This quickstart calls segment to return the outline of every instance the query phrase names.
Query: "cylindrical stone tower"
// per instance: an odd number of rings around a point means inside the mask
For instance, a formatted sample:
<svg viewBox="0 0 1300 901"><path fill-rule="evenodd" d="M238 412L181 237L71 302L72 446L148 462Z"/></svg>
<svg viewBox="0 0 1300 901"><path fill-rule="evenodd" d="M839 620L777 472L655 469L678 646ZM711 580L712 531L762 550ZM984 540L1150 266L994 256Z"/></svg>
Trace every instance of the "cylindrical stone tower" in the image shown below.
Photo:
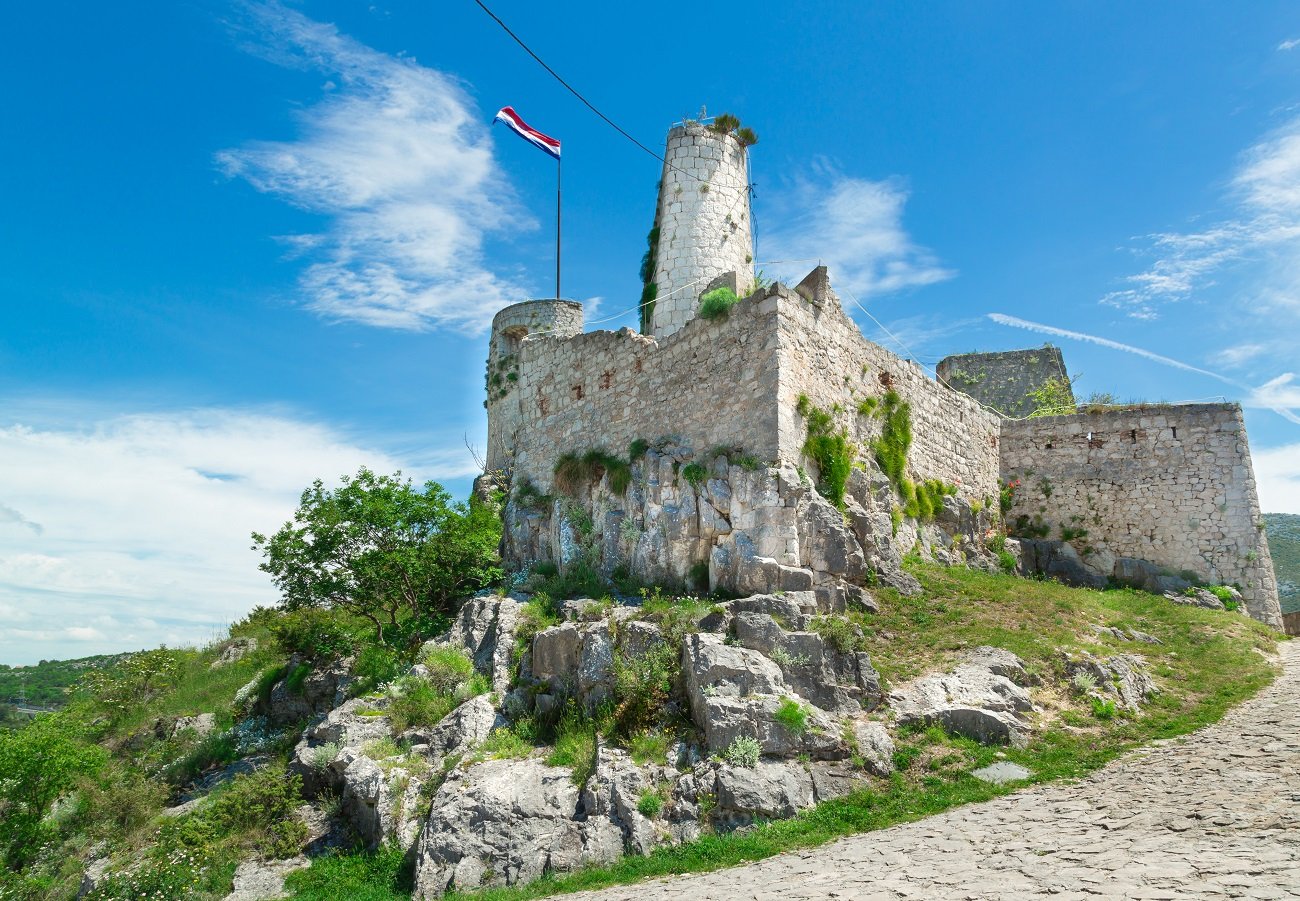
<svg viewBox="0 0 1300 901"><path fill-rule="evenodd" d="M699 298L713 277L734 270L741 292L753 282L753 268L747 151L732 134L720 134L701 124L690 123L672 128L668 135L656 217L659 235L654 271L657 294L650 322L652 334L658 339L674 333L696 315Z"/></svg>
<svg viewBox="0 0 1300 901"><path fill-rule="evenodd" d="M521 371L521 349L526 339L568 338L582 333L584 325L583 307L579 302L560 300L536 300L511 305L499 311L493 319L485 379L488 428L486 464L489 471L499 470L512 471L515 451L515 435L525 424L521 399L522 388L528 382L528 371Z"/></svg>

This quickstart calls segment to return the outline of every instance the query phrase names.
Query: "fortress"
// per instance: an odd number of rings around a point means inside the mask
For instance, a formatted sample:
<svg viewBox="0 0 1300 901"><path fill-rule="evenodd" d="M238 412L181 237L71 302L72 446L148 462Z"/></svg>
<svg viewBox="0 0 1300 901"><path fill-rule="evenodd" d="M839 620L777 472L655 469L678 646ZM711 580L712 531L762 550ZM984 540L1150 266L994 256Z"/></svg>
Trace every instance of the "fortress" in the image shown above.
<svg viewBox="0 0 1300 901"><path fill-rule="evenodd" d="M755 283L746 147L731 133L690 121L669 131L648 260L640 330L584 332L581 304L543 299L505 307L494 318L487 365L488 471L500 487L509 487L502 549L511 567L551 561L563 569L587 566L603 574L737 592L812 589L831 607L866 598L870 584L916 590L900 559L911 550L941 562L1017 569L1096 587L1118 582L1161 592L1194 584L1236 585L1251 616L1280 629L1280 609L1240 407L1235 404L1088 406L1076 412L1030 418L1030 395L1054 378L1068 386L1063 359L1055 348L947 358L932 379L922 368L867 340L843 309L822 266L794 286ZM698 317L701 296L723 286L742 299L718 318Z"/></svg>

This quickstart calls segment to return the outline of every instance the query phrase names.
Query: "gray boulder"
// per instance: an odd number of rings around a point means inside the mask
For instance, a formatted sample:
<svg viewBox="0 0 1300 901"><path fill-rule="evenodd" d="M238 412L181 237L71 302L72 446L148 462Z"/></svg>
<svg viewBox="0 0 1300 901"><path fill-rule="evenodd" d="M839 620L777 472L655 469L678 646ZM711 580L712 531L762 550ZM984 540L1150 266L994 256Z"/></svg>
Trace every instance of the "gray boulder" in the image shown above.
<svg viewBox="0 0 1300 901"><path fill-rule="evenodd" d="M417 727L409 729L401 734L400 739L418 750L436 764L449 755L463 754L475 745L486 739L494 728L505 725L505 720L496 709L489 695L480 695L463 703L432 727Z"/></svg>
<svg viewBox="0 0 1300 901"><path fill-rule="evenodd" d="M1130 654L1117 655L1101 660L1086 652L1078 659L1065 659L1066 676L1071 679L1081 673L1088 673L1095 682L1098 696L1109 695L1117 699L1121 706L1132 712L1140 712L1140 704L1159 691L1149 671L1146 660L1141 656Z"/></svg>
<svg viewBox="0 0 1300 901"><path fill-rule="evenodd" d="M210 669L217 669L234 663L253 651L258 647L258 639L251 637L235 637L221 645L220 653L210 666Z"/></svg>
<svg viewBox="0 0 1300 901"><path fill-rule="evenodd" d="M1176 604L1187 606L1193 606L1207 609L1222 610L1226 609L1222 601L1213 593L1202 588L1192 587L1179 592L1170 591L1165 593L1166 598Z"/></svg>
<svg viewBox="0 0 1300 901"><path fill-rule="evenodd" d="M468 652L479 672L490 677L494 691L505 692L513 679L513 654L514 636L522 605L514 599L497 595L480 595L469 599L462 605L447 635L438 640L438 644L460 647Z"/></svg>
<svg viewBox="0 0 1300 901"><path fill-rule="evenodd" d="M805 703L806 727L801 733L793 731L777 719L777 712L783 702L797 698L772 694L742 697L716 695L707 697L696 711L696 722L704 733L708 747L713 753L723 753L739 737L757 739L762 755L787 758L806 755L814 759L841 759L849 757L852 751L844 742L840 722L823 711Z"/></svg>
<svg viewBox="0 0 1300 901"><path fill-rule="evenodd" d="M415 899L436 899L452 889L466 891L485 886L531 882L547 873L612 861L623 852L623 831L606 817L584 818L579 811L580 792L567 768L549 767L536 758L520 760L489 760L452 772L434 796L430 815L416 847Z"/></svg>
<svg viewBox="0 0 1300 901"><path fill-rule="evenodd" d="M1013 654L1014 666L1002 657L1006 652L990 656L989 649L981 648L971 654L949 673L926 675L889 693L889 701L901 726L941 724L945 729L983 743L1009 743L1019 747L1027 743L1028 722L1025 715L1033 709L1028 692L1010 679L994 670L1023 673L1023 665Z"/></svg>
<svg viewBox="0 0 1300 901"><path fill-rule="evenodd" d="M341 815L352 827L360 841L369 849L374 849L387 842L396 843L404 849L410 848L418 836L420 825L417 817L419 794L425 770L422 766L417 773L400 758L382 761L376 761L355 748L344 748L330 765L330 769L340 774L343 788L341 799Z"/></svg>
<svg viewBox="0 0 1300 901"><path fill-rule="evenodd" d="M786 681L795 692L821 709L837 713L854 714L877 707L881 700L879 677L865 652L840 652L816 632L788 632L769 614L744 612L736 615L733 624L738 645L760 652L777 662Z"/></svg>
<svg viewBox="0 0 1300 901"><path fill-rule="evenodd" d="M343 703L353 679L350 671L352 658L321 664L310 664L297 655L291 657L286 669L286 674L292 674L300 665L311 665L312 669L295 689L291 689L286 678L276 683L264 705L260 705L271 726L276 728L318 719Z"/></svg>
<svg viewBox="0 0 1300 901"><path fill-rule="evenodd" d="M853 722L852 731L857 744L857 751L868 771L878 776L889 776L894 770L893 756L896 747L884 724L862 719Z"/></svg>
<svg viewBox="0 0 1300 901"><path fill-rule="evenodd" d="M309 867L310 861L305 857L300 856L284 860L266 860L255 858L242 862L235 872L232 890L222 901L273 901L287 897L285 879L290 873Z"/></svg>
<svg viewBox="0 0 1300 901"><path fill-rule="evenodd" d="M772 819L787 818L816 803L811 774L798 762L760 760L755 768L737 767L724 764L718 767L716 779L716 805L713 814L715 824L730 827L747 824L757 819Z"/></svg>

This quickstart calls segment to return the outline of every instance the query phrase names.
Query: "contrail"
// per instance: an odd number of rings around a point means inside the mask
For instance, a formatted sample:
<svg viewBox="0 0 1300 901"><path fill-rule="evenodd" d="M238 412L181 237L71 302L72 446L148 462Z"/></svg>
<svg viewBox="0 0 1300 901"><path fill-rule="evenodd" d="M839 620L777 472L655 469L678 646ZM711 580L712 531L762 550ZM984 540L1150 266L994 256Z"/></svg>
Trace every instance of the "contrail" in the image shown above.
<svg viewBox="0 0 1300 901"><path fill-rule="evenodd" d="M1021 319L1001 313L988 313L988 318L1000 324L1055 336L1089 342L1113 349L1137 355L1173 367L1207 376L1246 391L1253 391L1251 387L1235 381L1217 373L1196 367L1140 348L1097 336L1050 326Z"/></svg>

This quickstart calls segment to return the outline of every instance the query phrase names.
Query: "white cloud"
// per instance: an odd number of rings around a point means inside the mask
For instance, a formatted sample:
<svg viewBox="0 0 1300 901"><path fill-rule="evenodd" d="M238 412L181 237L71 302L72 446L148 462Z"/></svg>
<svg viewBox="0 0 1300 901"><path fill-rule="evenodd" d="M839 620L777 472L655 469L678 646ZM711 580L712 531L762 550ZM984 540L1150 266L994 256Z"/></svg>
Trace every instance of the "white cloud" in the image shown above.
<svg viewBox="0 0 1300 901"><path fill-rule="evenodd" d="M1300 39L1288 39L1280 43L1276 49L1279 51L1288 51L1295 48L1296 46L1300 46Z"/></svg>
<svg viewBox="0 0 1300 901"><path fill-rule="evenodd" d="M169 644L203 643L255 605L275 602L277 594L250 547L250 532L275 530L291 516L302 490L316 477L330 483L363 465L384 473L402 469L415 479L463 477L476 470L458 435L447 439L443 451L417 461L400 459L325 426L286 416L234 410L209 409L141 415L101 416L84 426L0 424L0 497L44 526L44 530L5 528L0 546L0 662L13 663Z"/></svg>
<svg viewBox="0 0 1300 901"><path fill-rule="evenodd" d="M1234 193L1234 214L1208 228L1191 232L1171 232L1148 236L1149 250L1156 260L1144 271L1125 278L1127 286L1106 295L1101 301L1139 319L1155 319L1164 304L1177 302L1215 284L1218 275L1237 265L1262 266L1247 302L1257 310L1297 308L1295 288L1300 287L1300 118L1295 118L1245 152L1230 182Z"/></svg>
<svg viewBox="0 0 1300 901"><path fill-rule="evenodd" d="M1292 422L1300 425L1300 415L1295 411L1300 411L1300 385L1294 384L1295 373L1285 373L1284 374L1254 389L1244 402L1249 406L1272 409Z"/></svg>
<svg viewBox="0 0 1300 901"><path fill-rule="evenodd" d="M1252 454L1262 512L1300 514L1300 443L1272 448L1254 450Z"/></svg>
<svg viewBox="0 0 1300 901"><path fill-rule="evenodd" d="M901 222L909 191L901 178L875 181L847 176L824 164L809 175L800 177L774 200L771 220L777 225L763 238L763 254L776 260L824 261L836 288L846 289L860 299L935 283L952 278L956 272L941 265L931 251L914 243ZM797 280L812 268L812 262L768 265L769 272Z"/></svg>
<svg viewBox="0 0 1300 901"><path fill-rule="evenodd" d="M223 172L243 178L259 191L279 195L294 205L328 218L325 233L282 236L294 256L308 261L299 281L310 307L327 317L403 329L446 327L473 333L484 330L497 308L530 295L516 279L490 269L484 261L484 236L495 233L507 236L533 225L511 202L512 190L496 166L487 127L459 81L410 59L387 56L277 3L247 5L252 51L283 66L320 69L335 83L321 101L298 114L301 136L295 141L257 141L216 155Z"/></svg>
<svg viewBox="0 0 1300 901"><path fill-rule="evenodd" d="M1273 351L1269 345L1262 343L1241 343L1223 349L1213 354L1210 359L1214 364L1234 368L1264 356Z"/></svg>

